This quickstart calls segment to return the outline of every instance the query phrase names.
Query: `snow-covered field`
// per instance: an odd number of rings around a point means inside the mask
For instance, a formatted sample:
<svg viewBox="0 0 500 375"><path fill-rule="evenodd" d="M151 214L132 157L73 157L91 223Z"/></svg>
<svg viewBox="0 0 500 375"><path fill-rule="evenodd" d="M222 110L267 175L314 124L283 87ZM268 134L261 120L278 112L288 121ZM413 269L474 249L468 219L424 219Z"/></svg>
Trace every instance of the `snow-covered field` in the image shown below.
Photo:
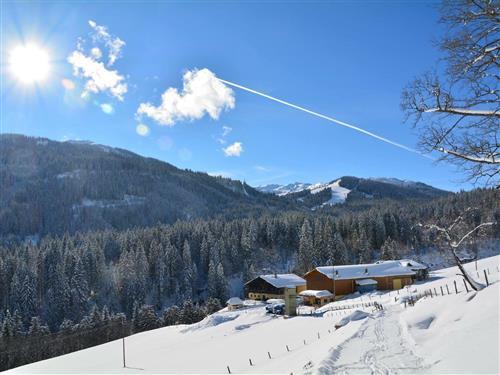
<svg viewBox="0 0 500 375"><path fill-rule="evenodd" d="M127 369L122 367L122 344L121 340L10 370L20 373L228 373L228 365L232 373L344 373L348 374L431 373L499 373L499 271L500 255L477 261L480 280L484 282L483 269L489 270L490 286L479 292L465 293L463 283L454 267L433 272L430 280L397 292L354 295L348 299L322 307L323 316L301 316L288 318L266 315L262 303L249 303L245 309L233 312L222 310L193 325L168 327L138 334L126 338ZM375 301L384 305L384 311L374 311L373 307L362 308L370 315L363 319L349 321L346 317L362 318L363 314L354 312L351 306ZM436 288L438 297L424 297L413 306L404 307L403 301L409 296ZM343 319L349 323L336 330L333 326ZM477 277L474 262L465 266ZM456 280L459 293L455 293L453 280ZM330 311L339 307L347 308L340 311Z"/></svg>

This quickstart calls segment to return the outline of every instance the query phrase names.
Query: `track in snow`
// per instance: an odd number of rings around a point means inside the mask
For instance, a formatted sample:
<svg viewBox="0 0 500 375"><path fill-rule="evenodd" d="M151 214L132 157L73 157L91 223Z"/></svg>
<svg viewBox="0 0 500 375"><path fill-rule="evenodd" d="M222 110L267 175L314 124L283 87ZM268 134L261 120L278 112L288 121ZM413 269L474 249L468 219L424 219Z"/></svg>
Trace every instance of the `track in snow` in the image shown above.
<svg viewBox="0 0 500 375"><path fill-rule="evenodd" d="M398 319L398 314L394 311L395 307L391 307L367 320L356 334L341 345L330 352L330 357L321 363L317 372L321 374L374 374L378 375L408 373L414 374L427 368L422 358L418 357L412 350L412 345L407 339L407 333L403 331Z"/></svg>

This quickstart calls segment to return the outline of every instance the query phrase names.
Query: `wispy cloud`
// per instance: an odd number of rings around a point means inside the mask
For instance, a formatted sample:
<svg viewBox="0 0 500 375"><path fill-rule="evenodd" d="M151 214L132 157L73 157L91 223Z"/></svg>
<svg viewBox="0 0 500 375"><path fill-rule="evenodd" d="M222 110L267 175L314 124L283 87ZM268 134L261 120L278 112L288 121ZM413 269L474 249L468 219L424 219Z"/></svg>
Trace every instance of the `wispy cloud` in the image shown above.
<svg viewBox="0 0 500 375"><path fill-rule="evenodd" d="M114 107L109 103L104 103L100 104L101 111L103 112L110 115L114 113Z"/></svg>
<svg viewBox="0 0 500 375"><path fill-rule="evenodd" d="M265 172L265 173L273 171L272 170L271 168L260 165L256 165L255 164L254 169L260 172Z"/></svg>
<svg viewBox="0 0 500 375"><path fill-rule="evenodd" d="M229 157L234 156L239 157L244 150L243 149L243 144L240 142L234 142L234 143L223 149L224 154Z"/></svg>
<svg viewBox="0 0 500 375"><path fill-rule="evenodd" d="M72 66L74 76L85 80L84 89L82 93L82 97L86 97L91 93L97 94L103 92L122 101L128 89L125 77L116 70L109 69L120 56L121 50L125 43L120 39L109 34L106 27L97 25L93 20L88 22L93 31L91 35L92 39L92 45L87 53L84 48L85 40L80 38L77 43L77 48L69 56L67 60ZM106 65L101 61L102 55L102 50L95 45L100 42L108 51L108 60Z"/></svg>
<svg viewBox="0 0 500 375"><path fill-rule="evenodd" d="M103 43L108 50L108 60L107 65L111 67L120 56L121 58L121 49L125 46L125 42L119 38L111 36L108 31L106 26L98 25L94 20L89 20L88 22L90 26L94 31L92 37L94 43ZM99 59L102 55L102 54L98 47L95 47L91 51L93 55L95 51Z"/></svg>
<svg viewBox="0 0 500 375"><path fill-rule="evenodd" d="M226 144L227 143L226 138L231 132L232 130L232 128L228 126L222 126L222 132L219 138L217 138L217 141L222 145Z"/></svg>
<svg viewBox="0 0 500 375"><path fill-rule="evenodd" d="M139 119L143 116L149 117L160 125L173 126L177 121L201 119L206 113L213 119L218 119L222 110L228 110L234 108L235 102L233 91L217 79L213 72L207 69L198 70L194 69L185 73L183 77L183 88L180 92L175 88L169 88L162 94L160 105L156 106L148 102L140 104L137 113Z"/></svg>

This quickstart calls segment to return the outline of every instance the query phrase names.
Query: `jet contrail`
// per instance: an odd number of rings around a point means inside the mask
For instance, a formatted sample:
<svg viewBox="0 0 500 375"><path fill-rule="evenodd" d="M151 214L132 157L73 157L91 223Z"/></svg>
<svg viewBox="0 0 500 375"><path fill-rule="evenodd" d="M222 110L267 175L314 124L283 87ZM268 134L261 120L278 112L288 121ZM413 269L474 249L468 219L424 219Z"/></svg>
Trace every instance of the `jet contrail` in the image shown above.
<svg viewBox="0 0 500 375"><path fill-rule="evenodd" d="M346 127L364 134L410 152L416 153L427 158L434 159L427 155L423 154L416 150L399 143L395 142L371 132L363 129L356 126L310 110L300 106L291 103L266 94L232 82L220 78L216 78L223 83L269 99L288 106L335 123L342 126Z"/></svg>

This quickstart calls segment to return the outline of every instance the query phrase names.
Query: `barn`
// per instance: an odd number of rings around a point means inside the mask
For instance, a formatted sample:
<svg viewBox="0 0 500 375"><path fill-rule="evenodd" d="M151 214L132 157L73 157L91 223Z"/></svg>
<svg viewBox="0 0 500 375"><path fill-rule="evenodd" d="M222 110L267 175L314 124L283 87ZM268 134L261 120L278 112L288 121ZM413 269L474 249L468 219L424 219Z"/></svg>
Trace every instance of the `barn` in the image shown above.
<svg viewBox="0 0 500 375"><path fill-rule="evenodd" d="M250 299L257 300L280 299L284 299L285 295L285 288L295 288L297 294L306 289L306 281L297 275L293 274L272 274L270 275L261 275L249 281L245 285L245 296Z"/></svg>
<svg viewBox="0 0 500 375"><path fill-rule="evenodd" d="M364 292L377 289L380 290L386 290L399 289L412 283L416 273L408 267L405 267L398 261L393 260L369 264L330 266L317 267L304 275L307 285L307 290L327 290L333 293L336 299L343 296L357 291Z"/></svg>

